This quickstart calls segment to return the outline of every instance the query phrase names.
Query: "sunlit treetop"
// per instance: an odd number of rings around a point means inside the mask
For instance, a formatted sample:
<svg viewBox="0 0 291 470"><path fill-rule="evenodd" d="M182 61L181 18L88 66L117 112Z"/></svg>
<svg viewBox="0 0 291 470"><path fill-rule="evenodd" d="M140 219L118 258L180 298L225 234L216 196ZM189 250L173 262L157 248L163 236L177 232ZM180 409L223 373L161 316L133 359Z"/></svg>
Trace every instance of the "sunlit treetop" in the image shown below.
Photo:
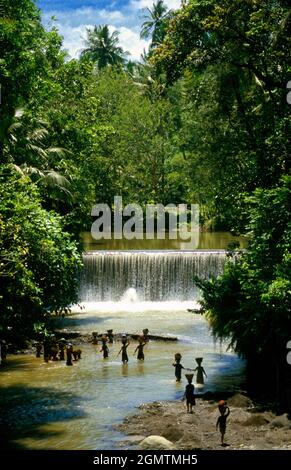
<svg viewBox="0 0 291 470"><path fill-rule="evenodd" d="M284 88L286 87L290 46L291 11L286 0L279 1L269 0L239 0L235 2L231 0L191 0L178 11L170 22L168 33L163 43L155 52L152 58L152 62L159 71L165 73L169 82L175 81L183 72L185 68L200 70L211 64L220 63L227 63L252 74L266 86Z"/></svg>

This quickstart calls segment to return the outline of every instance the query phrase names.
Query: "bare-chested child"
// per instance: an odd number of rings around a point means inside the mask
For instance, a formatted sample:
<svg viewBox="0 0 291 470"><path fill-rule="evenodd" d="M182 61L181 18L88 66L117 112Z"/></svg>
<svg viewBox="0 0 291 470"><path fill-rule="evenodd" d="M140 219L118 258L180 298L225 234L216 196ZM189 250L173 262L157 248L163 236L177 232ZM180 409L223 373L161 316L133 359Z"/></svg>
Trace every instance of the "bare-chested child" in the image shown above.
<svg viewBox="0 0 291 470"><path fill-rule="evenodd" d="M181 377L182 369L184 369L183 365L180 362L182 357L180 353L176 353L175 356L175 363L171 364L175 367L175 372L176 382L180 382L181 381Z"/></svg>
<svg viewBox="0 0 291 470"><path fill-rule="evenodd" d="M186 399L187 411L189 413L193 413L192 407L194 406L192 405L196 405L195 397L194 393L195 389L193 384L192 383L193 378L194 374L185 374L186 379L187 377L188 383L185 390L184 399Z"/></svg>
<svg viewBox="0 0 291 470"><path fill-rule="evenodd" d="M143 361L145 359L143 350L145 345L146 345L146 342L142 336L140 336L138 340L139 342L139 343L134 352L134 356L138 351L137 358L138 360L142 360Z"/></svg>
<svg viewBox="0 0 291 470"><path fill-rule="evenodd" d="M125 335L122 339L122 346L118 354L119 355L122 351L122 360L123 364L127 364L129 359L128 360L127 349L130 343L126 336Z"/></svg>
<svg viewBox="0 0 291 470"><path fill-rule="evenodd" d="M220 415L217 421L216 426L216 431L219 426L219 430L221 434L221 445L224 446L224 438L226 430L226 420L230 413L229 407L227 405L227 401L226 403L223 399L218 404L219 412L220 410Z"/></svg>

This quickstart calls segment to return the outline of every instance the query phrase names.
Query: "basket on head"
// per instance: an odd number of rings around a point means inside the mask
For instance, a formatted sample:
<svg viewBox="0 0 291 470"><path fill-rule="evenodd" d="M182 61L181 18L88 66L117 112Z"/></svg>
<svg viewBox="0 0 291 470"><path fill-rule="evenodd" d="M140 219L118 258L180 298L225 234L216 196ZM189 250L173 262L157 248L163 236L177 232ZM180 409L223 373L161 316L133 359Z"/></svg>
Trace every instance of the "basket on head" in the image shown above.
<svg viewBox="0 0 291 470"><path fill-rule="evenodd" d="M182 357L183 356L179 353L176 353L175 355L175 359L176 361L180 361Z"/></svg>
<svg viewBox="0 0 291 470"><path fill-rule="evenodd" d="M113 330L114 329L111 329L107 330L108 335L109 334L112 334Z"/></svg>
<svg viewBox="0 0 291 470"><path fill-rule="evenodd" d="M95 337L99 336L98 335L98 332L92 332L92 336Z"/></svg>
<svg viewBox="0 0 291 470"><path fill-rule="evenodd" d="M203 360L203 358L199 357L200 358L195 358L196 361L198 365L202 365L201 364Z"/></svg>
<svg viewBox="0 0 291 470"><path fill-rule="evenodd" d="M226 410L227 406L227 402L224 400L220 400L218 403L218 408L221 413L224 413Z"/></svg>
<svg viewBox="0 0 291 470"><path fill-rule="evenodd" d="M127 337L125 336L123 336L121 340L122 344L126 344L127 342Z"/></svg>
<svg viewBox="0 0 291 470"><path fill-rule="evenodd" d="M102 341L105 341L103 342L107 341L107 335L103 335L102 337Z"/></svg>
<svg viewBox="0 0 291 470"><path fill-rule="evenodd" d="M142 330L144 335L147 336L149 332L149 331L147 328Z"/></svg>
<svg viewBox="0 0 291 470"><path fill-rule="evenodd" d="M139 342L142 343L144 342L144 337L143 336L139 336L138 339Z"/></svg>
<svg viewBox="0 0 291 470"><path fill-rule="evenodd" d="M185 376L187 379L187 380L192 382L194 375L195 374L185 374Z"/></svg>

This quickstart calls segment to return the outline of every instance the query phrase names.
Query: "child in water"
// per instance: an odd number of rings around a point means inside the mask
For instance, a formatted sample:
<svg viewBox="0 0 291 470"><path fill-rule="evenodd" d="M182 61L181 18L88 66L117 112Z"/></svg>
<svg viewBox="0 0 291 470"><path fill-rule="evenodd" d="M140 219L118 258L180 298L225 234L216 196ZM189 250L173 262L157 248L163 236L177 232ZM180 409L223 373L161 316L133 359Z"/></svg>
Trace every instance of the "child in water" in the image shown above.
<svg viewBox="0 0 291 470"><path fill-rule="evenodd" d="M107 334L108 338L110 344L113 344L114 343L114 339L113 330L111 329L109 330L107 330Z"/></svg>
<svg viewBox="0 0 291 470"><path fill-rule="evenodd" d="M207 377L206 373L202 365L201 364L203 360L203 358L197 358L195 359L198 365L194 370L195 371L197 371L196 383L199 384L204 384L204 374L206 378Z"/></svg>
<svg viewBox="0 0 291 470"><path fill-rule="evenodd" d="M192 414L193 412L192 408L194 404L195 406L196 404L194 392L195 390L193 383L192 385L192 382L194 374L185 374L186 379L187 377L188 383L186 387L184 397L183 399L186 399L187 411L187 412Z"/></svg>
<svg viewBox="0 0 291 470"><path fill-rule="evenodd" d="M127 349L130 343L128 340L126 336L122 338L122 346L118 354L119 355L122 351L122 360L123 364L127 364L129 359L128 360Z"/></svg>
<svg viewBox="0 0 291 470"><path fill-rule="evenodd" d="M92 344L97 345L98 343L98 332L92 332Z"/></svg>
<svg viewBox="0 0 291 470"><path fill-rule="evenodd" d="M68 343L67 347L66 348L66 354L67 358L66 363L67 366L73 366L72 358L73 352L73 347L72 343Z"/></svg>
<svg viewBox="0 0 291 470"><path fill-rule="evenodd" d="M109 349L107 345L107 337L104 335L101 340L102 342L102 347L100 351L101 352L103 352L103 359L108 358L109 354Z"/></svg>
<svg viewBox="0 0 291 470"><path fill-rule="evenodd" d="M149 342L149 338L148 333L149 333L149 329L145 328L147 329L143 329L143 334L142 336L144 340L146 343Z"/></svg>
<svg viewBox="0 0 291 470"><path fill-rule="evenodd" d="M218 404L219 412L220 410L220 415L217 421L216 426L216 431L219 426L219 428L221 435L221 445L224 446L224 438L226 430L226 420L230 413L229 406L228 408L227 404L228 403L223 400L221 400Z"/></svg>
<svg viewBox="0 0 291 470"><path fill-rule="evenodd" d="M137 359L140 360L144 361L144 354L143 349L146 344L143 337L139 337L138 342L139 340L139 343L134 352L134 356L138 350Z"/></svg>
<svg viewBox="0 0 291 470"><path fill-rule="evenodd" d="M175 356L175 363L171 364L175 367L175 372L176 382L180 382L181 380L181 373L184 368L180 362L182 357L180 353L176 353Z"/></svg>

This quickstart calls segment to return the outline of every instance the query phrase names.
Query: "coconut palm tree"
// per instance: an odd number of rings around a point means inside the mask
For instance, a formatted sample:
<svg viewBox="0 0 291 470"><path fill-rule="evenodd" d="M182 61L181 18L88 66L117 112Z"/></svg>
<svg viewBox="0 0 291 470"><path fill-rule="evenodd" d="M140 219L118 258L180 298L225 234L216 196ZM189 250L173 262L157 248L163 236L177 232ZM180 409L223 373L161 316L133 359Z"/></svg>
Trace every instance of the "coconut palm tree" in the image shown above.
<svg viewBox="0 0 291 470"><path fill-rule="evenodd" d="M161 43L165 35L167 22L172 12L171 10L168 10L163 0L158 0L157 3L153 3L152 8L146 8L142 11L144 12L143 17L145 21L142 23L142 27L140 37L144 39L152 38L152 42L150 48L152 49Z"/></svg>
<svg viewBox="0 0 291 470"><path fill-rule="evenodd" d="M126 62L126 57L129 53L124 51L118 44L119 42L119 31L114 31L111 35L110 33L108 25L93 26L95 27L92 29L87 29L87 38L85 41L86 48L81 53L82 57L88 58L97 63L99 70L109 65L122 65Z"/></svg>
<svg viewBox="0 0 291 470"><path fill-rule="evenodd" d="M29 176L46 194L46 198L51 200L54 206L60 201L70 205L72 198L72 193L70 192L71 184L69 175L63 175L54 168L66 155L69 151L63 148L49 145L50 138L49 131L50 123L44 120L39 120L27 119L23 110L17 110L7 131L3 144L2 158L4 163L11 167L22 175Z"/></svg>

